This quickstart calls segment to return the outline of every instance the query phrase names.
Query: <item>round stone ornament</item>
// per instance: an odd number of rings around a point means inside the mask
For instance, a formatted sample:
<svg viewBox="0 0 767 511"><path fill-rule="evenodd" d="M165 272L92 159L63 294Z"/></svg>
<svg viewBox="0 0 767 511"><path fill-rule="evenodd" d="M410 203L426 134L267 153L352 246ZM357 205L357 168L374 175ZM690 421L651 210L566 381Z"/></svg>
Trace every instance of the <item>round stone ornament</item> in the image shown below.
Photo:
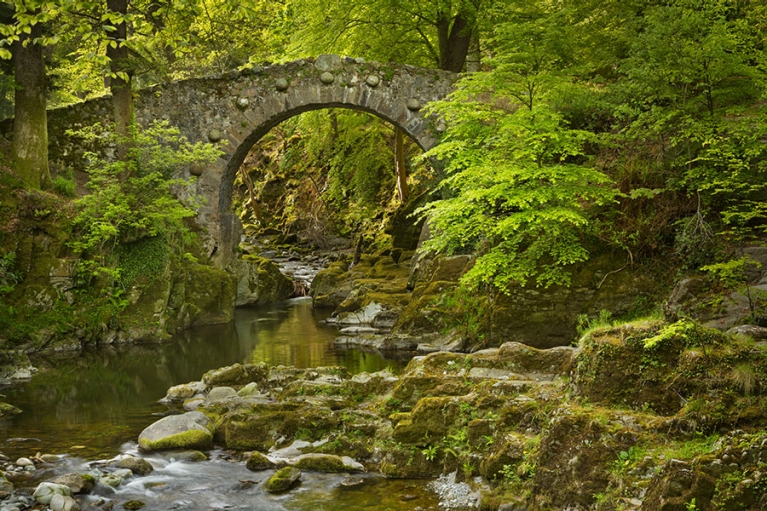
<svg viewBox="0 0 767 511"><path fill-rule="evenodd" d="M235 104L238 109L242 111L243 110L244 110L249 106L249 102L248 98L241 97L236 100Z"/></svg>
<svg viewBox="0 0 767 511"><path fill-rule="evenodd" d="M366 82L368 86L372 87L376 87L379 85L380 81L379 77L375 75L368 75L366 79Z"/></svg>
<svg viewBox="0 0 767 511"><path fill-rule="evenodd" d="M286 78L278 78L275 82L275 88L279 91L285 91L289 88L289 84Z"/></svg>
<svg viewBox="0 0 767 511"><path fill-rule="evenodd" d="M214 128L214 129L209 130L207 134L208 138L209 141L213 143L217 142L221 140L223 135L222 134L220 130Z"/></svg>
<svg viewBox="0 0 767 511"><path fill-rule="evenodd" d="M204 170L204 166L199 163L195 163L190 166L190 167L189 171L192 176L194 176L198 177L202 175Z"/></svg>
<svg viewBox="0 0 767 511"><path fill-rule="evenodd" d="M407 108L412 111L417 111L421 109L421 104L419 100L415 98L412 98L407 101Z"/></svg>
<svg viewBox="0 0 767 511"><path fill-rule="evenodd" d="M325 84L330 84L334 82L335 78L333 74L329 72L323 72L320 76L320 81Z"/></svg>

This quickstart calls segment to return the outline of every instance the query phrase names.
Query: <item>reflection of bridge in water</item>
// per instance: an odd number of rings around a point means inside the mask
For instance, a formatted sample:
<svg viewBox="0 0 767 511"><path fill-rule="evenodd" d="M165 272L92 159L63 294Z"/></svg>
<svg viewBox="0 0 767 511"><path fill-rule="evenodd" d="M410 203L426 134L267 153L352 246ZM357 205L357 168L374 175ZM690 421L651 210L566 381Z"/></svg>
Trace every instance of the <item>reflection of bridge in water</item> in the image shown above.
<svg viewBox="0 0 767 511"><path fill-rule="evenodd" d="M420 115L420 109L428 102L443 98L451 91L455 75L447 72L404 65L375 63L323 54L319 58L230 72L221 75L157 85L137 93L135 112L137 122L144 127L156 119L166 119L193 143L201 141L221 144L224 155L207 168L191 168L184 172L199 176L196 190L205 200L199 211L198 222L208 230L207 248L218 266L225 266L233 256L241 229L239 221L230 210L233 183L237 171L252 146L271 129L286 119L307 111L328 108L346 108L364 111L386 120L406 133L424 150L436 143L436 127ZM77 159L82 152L78 140L65 135L66 130L88 126L111 118L111 98L101 98L49 112L50 159L78 168L83 163Z"/></svg>

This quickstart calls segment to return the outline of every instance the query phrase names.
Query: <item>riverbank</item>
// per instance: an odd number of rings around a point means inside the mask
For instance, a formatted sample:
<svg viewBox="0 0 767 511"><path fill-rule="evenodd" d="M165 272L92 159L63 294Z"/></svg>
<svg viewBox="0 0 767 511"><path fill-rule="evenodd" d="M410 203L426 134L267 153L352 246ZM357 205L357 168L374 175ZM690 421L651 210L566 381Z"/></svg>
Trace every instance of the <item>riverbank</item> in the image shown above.
<svg viewBox="0 0 767 511"><path fill-rule="evenodd" d="M414 358L400 376L386 371L353 375L338 367L299 369L294 367L238 364L207 372L200 381L171 387L163 401L180 429L158 438L156 430L166 418L149 427L136 439L144 454L175 448L207 451L213 446L224 448L233 464L251 470L260 492L279 467L292 466L305 473L380 473L391 479L455 476L475 499L452 508L444 499L441 509L478 508L483 510L616 509L649 511L699 509L760 510L767 505L767 435L767 408L762 394L767 385L767 344L743 337L729 336L685 320L670 325L656 319L594 329L583 337L578 346L539 350L515 342L470 354L440 352Z"/></svg>

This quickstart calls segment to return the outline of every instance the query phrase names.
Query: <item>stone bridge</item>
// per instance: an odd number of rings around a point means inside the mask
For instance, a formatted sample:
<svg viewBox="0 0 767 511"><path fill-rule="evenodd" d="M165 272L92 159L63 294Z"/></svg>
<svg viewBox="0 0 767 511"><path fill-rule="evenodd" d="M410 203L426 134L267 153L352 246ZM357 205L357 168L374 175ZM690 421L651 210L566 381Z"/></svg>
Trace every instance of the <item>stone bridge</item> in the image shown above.
<svg viewBox="0 0 767 511"><path fill-rule="evenodd" d="M184 170L184 176L197 175L196 192L204 198L204 204L199 211L198 222L207 229L206 247L211 258L218 267L225 267L232 258L242 230L239 220L231 211L232 189L235 175L251 147L272 128L288 118L307 111L328 108L346 108L370 112L406 132L424 151L435 144L439 121L425 119L419 111L426 103L443 98L451 91L456 75L442 71L395 64L382 64L333 55L323 55L316 58L229 72L221 75L154 86L136 93L135 117L139 125L146 126L155 119L166 119L193 143L201 141L220 145L224 155L208 168L192 168ZM82 163L78 157L82 153L77 140L64 135L66 130L111 120L111 98L105 97L49 112L49 140L51 161L78 168Z"/></svg>

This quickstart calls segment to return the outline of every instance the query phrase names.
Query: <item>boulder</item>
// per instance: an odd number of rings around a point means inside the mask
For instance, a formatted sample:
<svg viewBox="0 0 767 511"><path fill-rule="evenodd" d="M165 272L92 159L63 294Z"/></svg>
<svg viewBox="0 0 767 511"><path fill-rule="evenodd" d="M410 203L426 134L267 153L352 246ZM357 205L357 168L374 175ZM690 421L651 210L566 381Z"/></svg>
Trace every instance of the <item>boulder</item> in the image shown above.
<svg viewBox="0 0 767 511"><path fill-rule="evenodd" d="M197 449L209 447L212 441L214 428L211 422L203 413L194 411L178 415L169 416L159 420L143 430L138 439L139 448L145 451L172 449Z"/></svg>
<svg viewBox="0 0 767 511"><path fill-rule="evenodd" d="M208 371L203 376L202 381L209 386L240 385L248 383L248 375L245 367L238 363L232 365Z"/></svg>
<svg viewBox="0 0 767 511"><path fill-rule="evenodd" d="M51 498L49 505L51 511L79 511L80 507L77 501L73 497L56 494Z"/></svg>
<svg viewBox="0 0 767 511"><path fill-rule="evenodd" d="M33 494L33 497L39 504L49 505L54 495L71 496L72 492L69 486L62 484L57 484L49 482L43 482L38 485Z"/></svg>
<svg viewBox="0 0 767 511"><path fill-rule="evenodd" d="M300 470L294 467L284 467L276 472L264 485L264 490L270 493L279 493L289 489L300 479L302 474Z"/></svg>
<svg viewBox="0 0 767 511"><path fill-rule="evenodd" d="M129 456L119 460L116 464L117 467L131 470L135 474L142 476L148 475L150 473L155 469L153 467L145 458Z"/></svg>
<svg viewBox="0 0 767 511"><path fill-rule="evenodd" d="M246 469L253 471L260 471L267 470L275 468L275 463L263 454L256 451L251 454L246 463Z"/></svg>
<svg viewBox="0 0 767 511"><path fill-rule="evenodd" d="M237 396L237 392L233 388L224 386L225 387L216 387L210 390L207 397L208 401L218 401L226 399L230 397Z"/></svg>
<svg viewBox="0 0 767 511"><path fill-rule="evenodd" d="M58 477L52 481L53 483L68 486L73 494L86 493L93 489L95 481L93 477L87 474L85 476L78 473L69 473Z"/></svg>
<svg viewBox="0 0 767 511"><path fill-rule="evenodd" d="M261 305L285 300L291 296L294 290L293 282L282 274L278 266L270 260L262 257L249 255L244 259L239 259L232 262L229 268L236 282L236 294L235 307Z"/></svg>
<svg viewBox="0 0 767 511"><path fill-rule="evenodd" d="M191 383L177 385L169 388L165 397L160 401L163 403L181 403L197 394L205 391L206 385L202 382L189 382Z"/></svg>

